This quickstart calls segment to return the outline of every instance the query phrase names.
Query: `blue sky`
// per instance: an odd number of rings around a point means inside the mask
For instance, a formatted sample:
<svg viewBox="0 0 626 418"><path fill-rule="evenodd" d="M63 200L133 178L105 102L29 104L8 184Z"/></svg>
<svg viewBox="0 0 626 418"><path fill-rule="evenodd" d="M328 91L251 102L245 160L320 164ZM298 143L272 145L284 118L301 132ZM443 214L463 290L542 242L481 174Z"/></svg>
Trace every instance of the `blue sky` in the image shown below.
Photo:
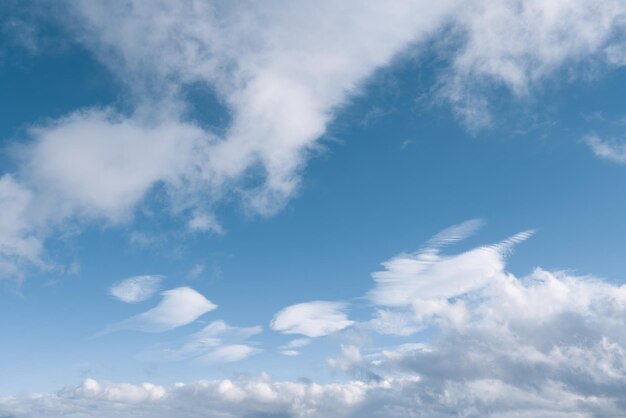
<svg viewBox="0 0 626 418"><path fill-rule="evenodd" d="M392 4L283 2L257 3L111 1L107 3L68 1L5 2L0 8L0 138L2 142L0 192L0 417L60 416L196 416L208 408L226 417L412 416L616 416L625 406L626 300L623 254L626 243L626 141L626 80L625 7L621 1L503 2L476 0L464 4L403 1Z"/></svg>

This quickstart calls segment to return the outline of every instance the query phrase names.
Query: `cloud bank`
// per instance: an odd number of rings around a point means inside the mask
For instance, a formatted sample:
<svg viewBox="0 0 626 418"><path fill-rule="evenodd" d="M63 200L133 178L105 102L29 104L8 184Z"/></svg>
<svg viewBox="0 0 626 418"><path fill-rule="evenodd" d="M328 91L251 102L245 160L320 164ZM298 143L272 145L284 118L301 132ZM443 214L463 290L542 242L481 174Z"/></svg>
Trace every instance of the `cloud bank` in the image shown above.
<svg viewBox="0 0 626 418"><path fill-rule="evenodd" d="M155 417L176 415L183 417L307 417L386 418L391 416L426 417L619 417L626 406L626 287L593 277L537 268L530 275L518 277L506 270L506 255L515 244L528 237L527 233L518 234L497 244L480 247L455 255L443 255L441 245L450 245L476 229L476 222L470 222L448 229L431 240L423 249L412 255L401 255L392 259L406 258L410 268L398 270L396 263L383 263L388 274L402 273L392 285L406 288L405 292L387 292L387 283L374 273L374 288L370 296L375 308L403 318L409 326L397 333L402 342L387 346L344 345L338 355L328 360L329 366L343 372L353 380L324 384L296 381L275 382L265 375L227 380L202 381L165 387L149 383L137 385L86 380L77 387L63 389L57 393L0 398L0 414L13 417L59 416L96 417ZM260 332L260 327L238 328L216 320L169 353L183 358L208 355L210 361L235 361L247 356L254 347L244 341ZM301 321L302 315L287 315L288 324L277 329L316 337L331 331L325 323ZM295 305L295 313L310 312L331 311L334 316L339 305L329 302ZM375 322L381 315L375 314L373 319L354 325L375 333L390 332ZM434 272L429 276L436 288L416 293L414 282L422 286L427 279L425 271ZM293 351L309 343L309 339L298 339L280 348ZM414 269L414 263L421 260L428 269ZM455 281L449 279L448 266L453 266Z"/></svg>

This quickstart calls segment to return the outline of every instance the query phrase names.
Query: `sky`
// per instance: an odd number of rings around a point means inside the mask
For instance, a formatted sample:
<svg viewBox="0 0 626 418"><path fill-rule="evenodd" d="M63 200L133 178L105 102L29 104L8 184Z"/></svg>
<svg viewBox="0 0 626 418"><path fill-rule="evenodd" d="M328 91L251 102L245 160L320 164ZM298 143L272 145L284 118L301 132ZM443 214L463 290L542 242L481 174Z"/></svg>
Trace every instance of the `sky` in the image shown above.
<svg viewBox="0 0 626 418"><path fill-rule="evenodd" d="M617 417L626 411L626 221L626 104L626 4L620 0L349 1L169 1L7 0L0 7L0 418L67 417L385 418L390 417Z"/></svg>

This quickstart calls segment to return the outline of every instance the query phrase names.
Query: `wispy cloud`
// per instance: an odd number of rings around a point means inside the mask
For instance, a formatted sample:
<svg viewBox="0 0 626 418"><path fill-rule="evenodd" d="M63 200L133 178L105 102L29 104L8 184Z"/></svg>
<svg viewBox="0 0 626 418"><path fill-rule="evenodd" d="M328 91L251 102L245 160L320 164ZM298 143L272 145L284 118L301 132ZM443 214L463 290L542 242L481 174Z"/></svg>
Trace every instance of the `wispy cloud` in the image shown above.
<svg viewBox="0 0 626 418"><path fill-rule="evenodd" d="M135 303L147 300L153 296L160 288L163 276L153 275L144 275L140 276L129 277L114 285L109 290L112 296L126 303Z"/></svg>
<svg viewBox="0 0 626 418"><path fill-rule="evenodd" d="M173 361L192 360L203 364L208 363L231 362L239 361L261 352L256 343L248 342L250 338L262 333L263 329L259 326L247 327L240 327L232 326L221 320L215 320L201 330L186 337L183 343L171 343L166 346L158 346L142 354L144 358L161 361L166 360Z"/></svg>
<svg viewBox="0 0 626 418"><path fill-rule="evenodd" d="M504 267L504 259L512 245L527 239L532 232L523 232L497 244L476 248L464 253L452 256L440 255L438 247L458 241L474 230L477 225L472 221L451 228L434 237L426 247L413 254L402 254L382 263L385 269L372 274L377 286L369 292L369 297L375 305L394 307L409 306L428 301L452 298L484 286L505 276ZM424 309L429 309L425 304Z"/></svg>
<svg viewBox="0 0 626 418"><path fill-rule="evenodd" d="M598 136L595 135L591 135L584 138L584 142L590 147L594 154L600 158L605 159L620 164L626 164L626 143L622 142L604 140Z"/></svg>
<svg viewBox="0 0 626 418"><path fill-rule="evenodd" d="M292 305L287 307L278 312L271 321L270 326L273 330L288 334L300 334L309 337L320 337L330 334L348 327L354 323L345 315L346 304L341 302L319 301L313 301Z"/></svg>
<svg viewBox="0 0 626 418"><path fill-rule="evenodd" d="M161 293L162 299L156 307L127 319L120 323L111 326L105 332L110 332L118 330L131 330L149 332L162 332L183 326L191 323L207 312L217 309L217 306L207 299L201 294L189 287L181 287L169 290Z"/></svg>
<svg viewBox="0 0 626 418"><path fill-rule="evenodd" d="M312 340L309 338L298 338L288 342L288 343L280 347L281 354L289 356L296 356L300 354L299 349L310 344Z"/></svg>

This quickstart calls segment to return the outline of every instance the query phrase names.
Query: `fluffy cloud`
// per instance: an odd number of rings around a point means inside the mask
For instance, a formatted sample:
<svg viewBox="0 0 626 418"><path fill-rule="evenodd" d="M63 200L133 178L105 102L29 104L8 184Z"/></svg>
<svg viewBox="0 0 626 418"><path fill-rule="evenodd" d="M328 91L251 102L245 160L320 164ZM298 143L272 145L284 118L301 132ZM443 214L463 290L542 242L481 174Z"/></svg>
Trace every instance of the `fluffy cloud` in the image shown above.
<svg viewBox="0 0 626 418"><path fill-rule="evenodd" d="M428 342L377 349L364 356L356 346L344 347L342 355L330 361L331 365L361 378L376 381L400 376L419 378L419 382L410 383L411 395L385 394L383 398L369 397L373 406L382 401L392 403L411 416L496 416L501 417L538 416L565 416L569 417L618 416L626 403L623 393L626 388L626 338L626 287L612 284L590 277L583 277L537 269L528 277L518 278L509 274L483 288L472 291L465 297L468 320L461 322L440 321L436 323L437 336Z"/></svg>
<svg viewBox="0 0 626 418"><path fill-rule="evenodd" d="M178 384L171 388L150 384L136 385L102 382L88 379L76 388L69 388L58 393L24 398L0 398L0 414L18 417L46 416L51 418L72 416L88 418L105 416L118 418L129 417L137 418L146 417L154 418L175 416L182 417L232 418L239 417L340 417L347 416L352 407L362 401L369 390L377 385L360 382L320 385L314 383L274 382L263 376L256 378L232 380L202 381L191 384Z"/></svg>
<svg viewBox="0 0 626 418"><path fill-rule="evenodd" d="M110 290L111 295L120 300L127 303L135 303L147 300L155 294L159 289L163 278L162 276L148 275L144 275L142 276L136 276L125 279L111 287Z"/></svg>
<svg viewBox="0 0 626 418"><path fill-rule="evenodd" d="M625 27L626 5L621 0L605 0L591 3L584 0L559 0L547 2L539 0L513 0L501 1L484 0L466 2L456 10L454 32L459 34L461 47L453 52L452 65L449 73L443 76L441 93L453 106L463 121L471 128L478 128L492 122L486 92L495 85L505 87L517 95L526 95L544 79L567 66L572 67L581 61L593 57L600 61L607 59L613 66L619 62L617 49L622 43L621 36Z"/></svg>
<svg viewBox="0 0 626 418"><path fill-rule="evenodd" d="M479 288L504 276L504 258L513 245L528 238L532 232L522 232L498 244L480 247L455 256L444 256L439 253L439 246L443 243L460 239L460 236L453 235L456 231L466 228L468 224L464 224L446 231L435 238L430 245L414 254L401 254L383 263L385 270L372 274L377 286L370 292L369 297L376 305L393 307L414 305L418 301L449 299ZM430 309L427 305L423 309Z"/></svg>
<svg viewBox="0 0 626 418"><path fill-rule="evenodd" d="M220 233L224 230L211 212L226 195L237 198L252 213L270 214L280 209L297 191L300 174L310 155L318 149L327 125L376 70L391 63L402 52L433 39L447 39L450 33L456 42L434 43L448 52L451 66L440 74L439 91L470 127L489 124L488 91L495 83L523 96L544 78L569 64L591 57L607 60L612 66L621 63L620 34L624 27L626 5L621 0L604 0L591 5L586 1L509 1L473 0L460 7L453 1L408 0L389 3L319 1L315 3L279 1L261 5L246 1L216 5L190 0L185 2L117 0L103 4L82 0L68 0L55 7L63 7L70 32L119 77L126 89L131 109L123 114L113 109L88 109L77 111L54 122L34 127L18 173L13 178L37 208L37 219L24 218L25 228L19 231L17 242L31 239L28 254L1 247L4 271L19 271L19 263L41 258L41 243L50 230L78 217L116 222L130 220L135 209L152 190L166 190L172 213L187 217L190 230ZM213 92L229 113L228 126L217 129L211 120L198 121L192 118L194 104L187 99L187 90L199 85Z"/></svg>
<svg viewBox="0 0 626 418"><path fill-rule="evenodd" d="M333 384L293 382L274 382L265 377L204 381L168 388L152 384L135 385L100 382L89 379L76 388L68 388L57 393L0 398L0 414L26 418L38 416L116 417L171 416L173 412L182 417L208 416L223 417L347 417L386 418L392 416L427 417L576 417L621 416L626 403L626 287L591 277L537 269L527 276L518 277L505 270L503 251L519 240L513 239L486 248L497 249L499 265L484 271L490 278L477 287L475 277L458 269L458 274L469 282L467 286L454 282L457 292L438 291L426 300L439 308L430 310L427 317L419 311L396 306L386 307L412 317L414 324L430 327L432 331L418 339L408 336L403 344L384 347L344 346L340 355L328 361L331 366L351 375L356 380ZM234 340L221 345L228 333L245 339L259 331L257 327L236 328L217 320L190 339L188 351L196 352L194 345L221 347L211 355L218 361L233 360L246 355L249 349ZM465 224L444 232L431 241L422 252L433 248L437 243L449 245L473 230ZM445 304L463 304L464 320L448 320ZM484 253L470 249L467 253L479 264L485 262ZM296 348L307 343L307 339L298 339L284 348ZM302 326L300 321L289 321L284 330L292 330ZM439 256L430 264L447 263L453 256ZM296 318L311 317L301 314L319 309L296 309ZM313 334L320 334L325 327L314 322ZM414 271L415 280L422 281L423 271Z"/></svg>
<svg viewBox="0 0 626 418"><path fill-rule="evenodd" d="M205 139L207 135L197 127L174 120L168 121L166 115L160 115L158 126L140 117L126 118L107 109L92 109L73 114L46 126L39 126L31 130L34 141L25 153L24 167L28 171L23 176L46 200L59 199L49 203L62 212L72 214L77 212L109 219L115 221L126 215L157 182L168 182L178 178L195 162L191 159L200 141Z"/></svg>
<svg viewBox="0 0 626 418"><path fill-rule="evenodd" d="M626 164L626 144L618 142L605 140L595 135L590 135L585 138L584 141L591 149L596 156L620 164Z"/></svg>
<svg viewBox="0 0 626 418"><path fill-rule="evenodd" d="M302 303L289 306L283 309L276 314L271 322L270 326L273 330L288 334L300 334L309 337L318 337L327 335L343 329L355 323L348 319L345 313L346 305L340 302L318 301L311 301L313 302Z"/></svg>
<svg viewBox="0 0 626 418"><path fill-rule="evenodd" d="M108 331L123 330L121 329L149 332L160 332L169 330L186 325L194 321L204 314L217 308L217 306L193 289L189 287L181 287L169 290L161 293L162 299L157 306L147 311L134 316L118 324L112 326Z"/></svg>

